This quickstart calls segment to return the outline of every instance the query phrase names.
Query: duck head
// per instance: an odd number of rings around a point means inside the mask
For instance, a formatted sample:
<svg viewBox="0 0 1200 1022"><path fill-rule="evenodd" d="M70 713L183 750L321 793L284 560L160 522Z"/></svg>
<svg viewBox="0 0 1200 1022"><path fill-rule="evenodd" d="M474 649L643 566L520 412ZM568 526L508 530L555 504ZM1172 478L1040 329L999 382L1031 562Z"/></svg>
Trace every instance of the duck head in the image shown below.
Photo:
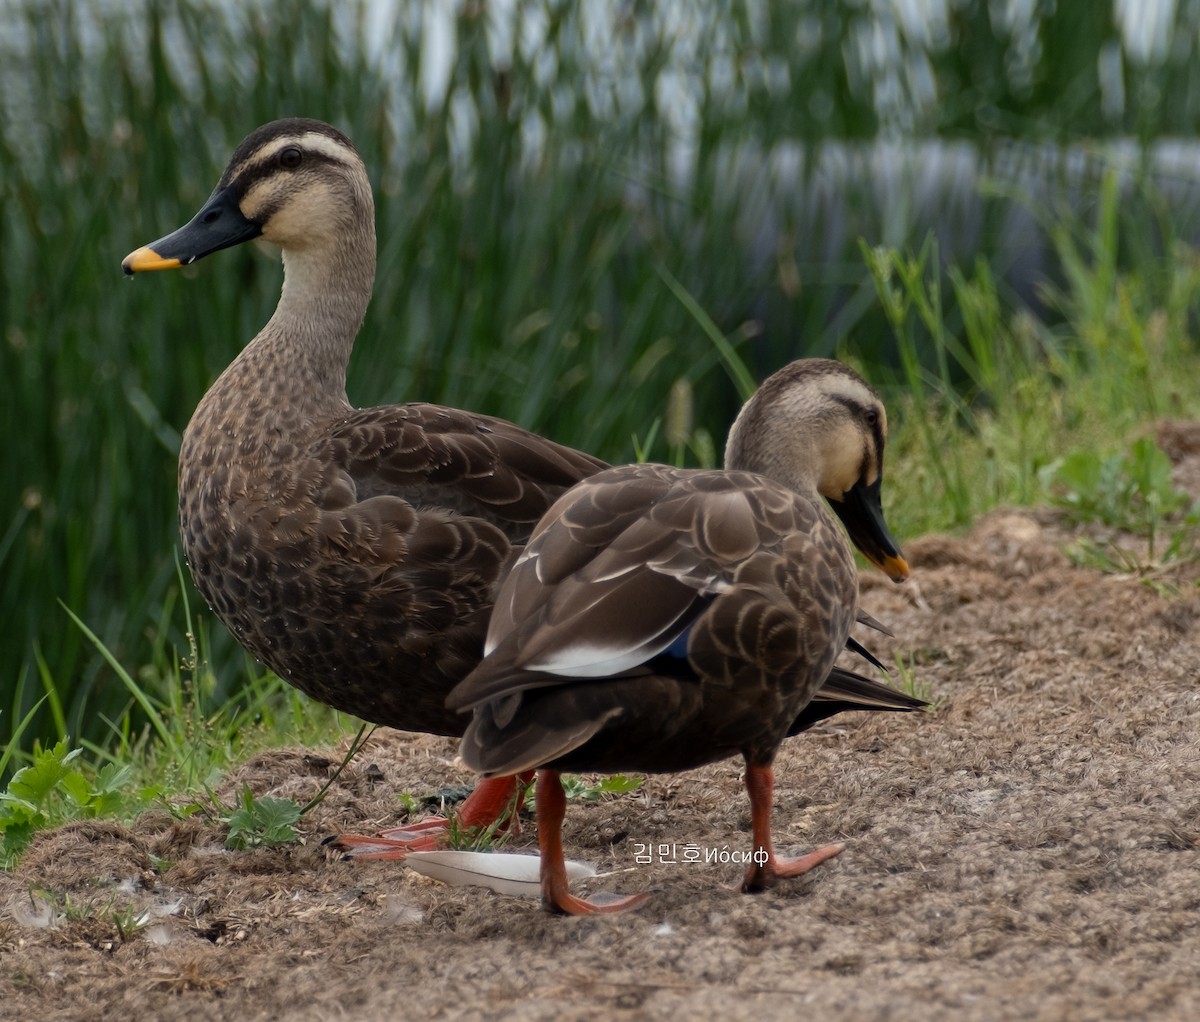
<svg viewBox="0 0 1200 1022"><path fill-rule="evenodd" d="M374 252L374 208L370 184L362 161L349 139L333 127L318 120L292 118L270 122L251 133L238 146L212 194L192 220L183 227L127 255L122 264L125 274L182 267L217 251L260 237L279 245L287 256L306 250L329 250L344 244L347 237L356 237L359 248L367 249L368 241L357 228L365 224L372 260Z"/></svg>
<svg viewBox="0 0 1200 1022"><path fill-rule="evenodd" d="M909 577L909 567L886 523L881 506L881 488L887 428L886 411L877 393L856 373L843 363L826 359L804 359L791 363L767 379L743 408L731 430L726 450L725 468L754 471L801 492L816 488L842 521L852 541L866 557L897 583Z"/></svg>

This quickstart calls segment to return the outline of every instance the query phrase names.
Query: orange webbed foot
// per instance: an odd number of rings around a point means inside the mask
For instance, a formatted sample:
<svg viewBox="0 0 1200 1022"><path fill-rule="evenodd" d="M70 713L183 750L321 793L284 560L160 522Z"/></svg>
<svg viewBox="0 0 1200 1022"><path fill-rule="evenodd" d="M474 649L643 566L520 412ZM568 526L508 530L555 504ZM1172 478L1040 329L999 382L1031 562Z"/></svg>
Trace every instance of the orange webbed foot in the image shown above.
<svg viewBox="0 0 1200 1022"><path fill-rule="evenodd" d="M546 911L569 915L614 914L632 910L647 901L651 895L645 893L623 896L600 894L591 899L574 896L569 891L562 844L561 829L566 807L565 795L557 771L542 770L538 772L537 793L537 813L540 860L542 903Z"/></svg>
<svg viewBox="0 0 1200 1022"><path fill-rule="evenodd" d="M762 848L756 850L756 860L749 868L739 888L746 893L753 893L769 889L780 879L794 878L803 875L819 865L841 853L845 848L844 844L836 843L825 846L800 857L789 859L780 858L771 854L766 854Z"/></svg>
<svg viewBox="0 0 1200 1022"><path fill-rule="evenodd" d="M747 764L745 783L750 803L755 852L740 889L748 893L769 889L779 879L797 877L841 853L846 847L842 844L831 844L794 859L780 859L773 851L770 822L774 787L773 770L769 764Z"/></svg>
<svg viewBox="0 0 1200 1022"><path fill-rule="evenodd" d="M649 900L650 894L645 892L627 896L597 895L592 899L577 897L564 890L548 893L543 884L543 907L553 913L569 915L608 914L621 913L635 909Z"/></svg>
<svg viewBox="0 0 1200 1022"><path fill-rule="evenodd" d="M402 860L409 852L433 850L444 845L451 821L442 817L431 817L417 823L383 831L376 835L341 834L329 839L325 843L330 847L344 853L346 858L362 860Z"/></svg>
<svg viewBox="0 0 1200 1022"><path fill-rule="evenodd" d="M519 813L532 772L519 775L486 779L480 782L452 819L436 816L411 824L386 830L377 835L339 835L326 842L329 846L345 853L347 858L363 860L403 860L409 852L434 850L445 845L452 827L465 830L493 828L500 833L516 834L520 832Z"/></svg>

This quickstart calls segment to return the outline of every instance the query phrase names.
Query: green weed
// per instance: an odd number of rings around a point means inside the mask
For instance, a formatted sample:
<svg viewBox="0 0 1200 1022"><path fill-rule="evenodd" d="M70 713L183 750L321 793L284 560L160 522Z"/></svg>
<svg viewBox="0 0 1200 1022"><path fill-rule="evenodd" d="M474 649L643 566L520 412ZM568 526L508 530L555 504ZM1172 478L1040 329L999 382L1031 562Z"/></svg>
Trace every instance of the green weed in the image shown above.
<svg viewBox="0 0 1200 1022"><path fill-rule="evenodd" d="M926 712L934 712L945 703L945 698L936 695L931 685L927 682L921 680L918 673L918 655L914 653L906 657L898 652L894 658L897 674L896 689L915 698L920 699L929 704Z"/></svg>
<svg viewBox="0 0 1200 1022"><path fill-rule="evenodd" d="M1171 459L1148 438L1139 438L1127 451L1106 455L1091 451L1076 451L1043 467L1042 477L1051 501L1066 510L1074 521L1100 523L1140 535L1151 534L1164 519L1181 516L1193 507L1192 497L1173 486Z"/></svg>
<svg viewBox="0 0 1200 1022"><path fill-rule="evenodd" d="M138 910L134 905L128 905L123 908L112 910L110 918L117 931L120 941L127 942L143 930L150 922L152 918L151 914Z"/></svg>
<svg viewBox="0 0 1200 1022"><path fill-rule="evenodd" d="M490 851L502 847L509 841L512 831L507 825L507 818L504 816L483 826L465 826L452 813L448 818L448 825L445 837L446 847L453 850L470 851Z"/></svg>
<svg viewBox="0 0 1200 1022"><path fill-rule="evenodd" d="M641 777L618 774L602 775L596 778L570 774L563 774L561 780L566 798L570 800L595 801L605 797L631 793L640 789L645 780Z"/></svg>
<svg viewBox="0 0 1200 1022"><path fill-rule="evenodd" d="M301 818L304 809L293 800L268 796L256 797L248 786L242 789L237 810L223 820L229 827L226 845L231 848L242 849L293 843L299 839L294 826Z"/></svg>
<svg viewBox="0 0 1200 1022"><path fill-rule="evenodd" d="M1197 352L1189 321L1200 300L1200 258L1182 247L1173 247L1167 260L1146 263L1137 274L1120 274L1116 254L1123 241L1116 210L1121 200L1110 176L1106 179L1093 227L1060 210L1053 231L1069 284L1045 287L1046 298L1062 310L1069 326L1053 330L1024 311L1006 306L989 266L979 261L970 274L953 267L945 274L955 301L947 305L937 243L930 236L917 252L862 245L862 250L876 293L896 341L899 369L889 381L887 373L875 373L885 392L893 425L889 464L891 512L901 535L968 524L984 511L999 504L1031 505L1050 499L1046 489L1065 462L1067 474L1085 472L1097 451L1118 446L1156 415L1200 414L1200 395L1181 381L1194 378ZM1166 456L1144 453L1130 470L1163 474ZM1150 503L1163 497L1160 483L1145 478Z"/></svg>
<svg viewBox="0 0 1200 1022"><path fill-rule="evenodd" d="M396 797L404 811L406 817L411 817L418 811L423 802L416 796L409 792L397 792Z"/></svg>
<svg viewBox="0 0 1200 1022"><path fill-rule="evenodd" d="M38 831L74 820L101 817L129 819L155 803L182 817L202 810L217 825L228 825L238 848L290 840L285 828L314 807L374 730L362 724L339 765L306 806L295 805L295 820L284 800L256 799L244 791L239 806L222 807L210 793L224 771L257 749L277 744L289 734L297 741L319 744L337 740L350 720L306 698L272 675L248 671L249 686L230 700L214 705L215 689L203 658L203 635L196 641L190 612L184 602L189 650L183 657L159 647L155 666L135 678L81 621L76 623L100 651L129 694L129 704L118 719L110 722L107 745L87 741L76 747L67 737L44 749L38 741L27 754L12 742L0 754L0 777L9 761L22 763L0 795L0 868L10 867ZM135 728L134 707L146 723Z"/></svg>
<svg viewBox="0 0 1200 1022"><path fill-rule="evenodd" d="M517 829L513 824L518 819L517 806L527 803L534 789L534 780L515 791L506 810L494 820L483 826L464 826L453 813L447 815L449 823L446 838L447 847L457 850L484 851L496 849L508 842Z"/></svg>
<svg viewBox="0 0 1200 1022"><path fill-rule="evenodd" d="M230 808L218 800L210 790L206 790L206 798L169 806L170 811L185 817L198 812L203 813L212 823L227 826L226 846L231 848L244 849L293 843L300 839L294 825L323 801L330 787L361 750L375 730L375 725L362 724L349 746L341 761L315 795L303 805L294 800L268 796L256 796L250 786L243 786L236 805Z"/></svg>
<svg viewBox="0 0 1200 1022"><path fill-rule="evenodd" d="M1065 510L1073 521L1098 523L1142 539L1146 545L1145 556L1114 539L1103 542L1084 536L1069 551L1077 562L1111 573L1144 575L1200 557L1200 504L1173 485L1171 460L1149 438L1140 438L1126 451L1105 455L1078 450L1044 467L1042 475L1050 500Z"/></svg>
<svg viewBox="0 0 1200 1022"><path fill-rule="evenodd" d="M463 827L451 813L447 835L447 846L454 849L479 851L498 848L510 839L512 831L507 825L517 803L517 796L507 812L486 827ZM643 785L643 779L620 774L604 775L594 778L571 774L562 774L560 779L566 798L570 800L592 801L636 791ZM531 781L520 795L521 799L528 806L536 804L536 785Z"/></svg>
<svg viewBox="0 0 1200 1022"><path fill-rule="evenodd" d="M119 942L127 942L143 930L153 920L153 914L128 903L117 904L125 900L116 894L104 899L77 901L67 892L59 892L43 888L33 888L28 893L36 914L52 926L60 926L67 923L97 920L112 927Z"/></svg>
<svg viewBox="0 0 1200 1022"><path fill-rule="evenodd" d="M132 766L107 763L98 770L87 769L80 760L83 749L72 749L64 738L48 749L35 746L29 764L16 772L0 796L0 864L7 868L21 853L37 831L72 820L133 814L163 795L161 786L135 787L131 785L134 773Z"/></svg>

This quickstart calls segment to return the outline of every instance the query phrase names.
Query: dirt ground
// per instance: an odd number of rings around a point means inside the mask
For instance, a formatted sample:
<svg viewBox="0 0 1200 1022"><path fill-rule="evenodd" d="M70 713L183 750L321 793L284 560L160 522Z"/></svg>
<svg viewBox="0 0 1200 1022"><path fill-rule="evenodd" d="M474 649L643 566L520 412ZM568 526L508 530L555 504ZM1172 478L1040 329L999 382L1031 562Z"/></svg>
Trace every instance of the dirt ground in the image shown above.
<svg viewBox="0 0 1200 1022"><path fill-rule="evenodd" d="M348 863L328 856L319 839L340 830L368 830L399 818L398 792L423 793L472 782L449 741L382 731L302 826L305 843L280 849L227 852L213 827L151 813L132 826L85 823L40 836L14 873L0 875L0 1018L283 1019L486 1018L559 1019L664 1017L918 1019L1200 1019L1200 589L1196 562L1147 582L1073 566L1063 551L1081 537L1048 511L990 514L963 537L928 537L905 545L915 570L912 584L896 588L876 574L863 577L863 605L895 629L896 640L862 635L879 652L911 658L937 709L921 715L844 715L786 744L777 762L776 836L785 853L841 839L847 851L812 874L755 897L736 894L737 864L634 861L639 845L749 850L748 813L737 761L647 781L634 795L570 804L564 834L569 855L611 872L592 889L656 892L648 905L624 916L582 919L552 918L531 901L434 883L392 863ZM248 783L259 793L308 798L326 778L337 750L294 750L261 755L226 781L226 796ZM1181 483L1200 481L1200 457L1185 433L1175 450ZM531 824L511 848L534 847Z"/></svg>

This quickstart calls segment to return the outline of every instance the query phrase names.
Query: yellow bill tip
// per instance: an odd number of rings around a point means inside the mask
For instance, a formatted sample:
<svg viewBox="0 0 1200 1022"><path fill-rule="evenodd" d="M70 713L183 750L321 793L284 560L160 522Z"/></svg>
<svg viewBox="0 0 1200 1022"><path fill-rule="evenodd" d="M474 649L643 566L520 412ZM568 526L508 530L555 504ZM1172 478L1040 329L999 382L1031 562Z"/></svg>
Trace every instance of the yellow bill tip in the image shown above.
<svg viewBox="0 0 1200 1022"><path fill-rule="evenodd" d="M897 583L906 580L910 575L910 569L906 560L901 556L886 555L878 559L870 558L874 564L878 567L890 578Z"/></svg>
<svg viewBox="0 0 1200 1022"><path fill-rule="evenodd" d="M128 276L137 272L178 268L183 264L176 258L163 258L152 247L144 246L129 254L122 262L122 269Z"/></svg>

